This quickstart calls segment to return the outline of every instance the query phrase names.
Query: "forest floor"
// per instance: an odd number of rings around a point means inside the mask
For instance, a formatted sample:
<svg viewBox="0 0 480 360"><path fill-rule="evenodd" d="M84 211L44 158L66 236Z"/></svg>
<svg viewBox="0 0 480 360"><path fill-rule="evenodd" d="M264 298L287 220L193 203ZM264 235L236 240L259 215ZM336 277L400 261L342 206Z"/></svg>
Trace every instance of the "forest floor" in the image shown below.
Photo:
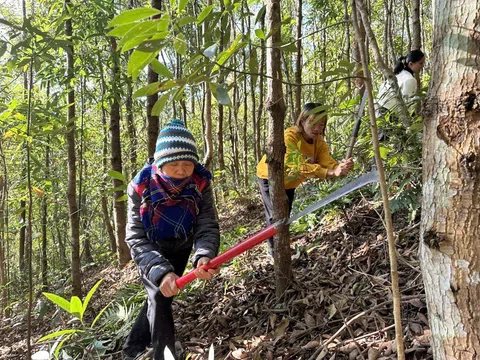
<svg viewBox="0 0 480 360"><path fill-rule="evenodd" d="M221 275L208 282L195 282L191 291L185 291L173 301L177 337L189 359L207 359L209 346L213 344L216 359L301 359L305 360L362 359L375 360L396 359L395 351L390 274L385 230L379 213L364 201L352 206L327 226L317 226L307 233L292 236L292 254L294 282L279 301L275 296L275 280L272 260L267 254L265 245L258 246L234 261L230 266L222 268ZM408 223L406 213L396 213L393 218L398 251L399 279L402 298L402 314L406 355L407 359L431 359L430 338L422 279L417 256L419 223ZM117 296L120 290L139 280L134 264L130 264L123 271L113 266L105 268L94 267L84 270L85 289L90 289L98 279L105 279L90 304L96 313ZM243 238L259 230L264 221L262 206L259 199L224 204L219 214L222 233L230 233L241 225L246 229ZM26 359L26 328L23 316L0 320L0 359ZM47 318L33 317L33 336L35 340L53 331L50 323L55 314L46 314ZM56 324L58 329L68 328L66 316ZM114 360L121 359L120 352L101 358ZM34 350L38 351L41 347L36 344Z"/></svg>

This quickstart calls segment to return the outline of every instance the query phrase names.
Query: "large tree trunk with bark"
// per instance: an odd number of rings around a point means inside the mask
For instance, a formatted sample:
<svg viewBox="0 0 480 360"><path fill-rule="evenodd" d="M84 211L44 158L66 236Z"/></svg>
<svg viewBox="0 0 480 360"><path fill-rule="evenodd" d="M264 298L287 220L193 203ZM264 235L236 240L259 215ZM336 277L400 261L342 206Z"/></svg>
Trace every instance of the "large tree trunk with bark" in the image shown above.
<svg viewBox="0 0 480 360"><path fill-rule="evenodd" d="M68 185L67 196L69 207L71 246L72 246L71 259L72 283L72 294L76 296L81 297L82 290L81 285L80 252L80 232L79 215L77 199L76 180L76 164L75 141L75 93L72 85L74 77L74 49L72 44L67 45L67 77L66 82L68 91L67 130L66 136L67 144L68 178ZM72 20L69 16L65 22L65 34L68 41L72 40ZM70 0L65 0L66 9L70 9L71 4Z"/></svg>
<svg viewBox="0 0 480 360"><path fill-rule="evenodd" d="M423 163L423 192L422 215L419 256L423 273L432 339L433 356L437 360L452 359L480 359L480 263L478 259L480 252L480 75L480 48L480 0L473 0L459 4L451 0L444 1L436 0L433 5L434 13L434 25L431 85L425 107L425 125Z"/></svg>
<svg viewBox="0 0 480 360"><path fill-rule="evenodd" d="M273 208L274 222L288 217L288 207L284 184L284 159L285 155L284 132L285 106L282 85L281 60L281 51L271 45L281 42L281 9L279 0L270 0L267 5L266 16L267 28L271 36L267 42L267 77L267 95L266 108L268 112L269 131L267 151L267 159L269 178L269 187ZM275 264L276 294L278 298L282 295L292 280L291 257L289 233L288 226L281 226L275 240Z"/></svg>

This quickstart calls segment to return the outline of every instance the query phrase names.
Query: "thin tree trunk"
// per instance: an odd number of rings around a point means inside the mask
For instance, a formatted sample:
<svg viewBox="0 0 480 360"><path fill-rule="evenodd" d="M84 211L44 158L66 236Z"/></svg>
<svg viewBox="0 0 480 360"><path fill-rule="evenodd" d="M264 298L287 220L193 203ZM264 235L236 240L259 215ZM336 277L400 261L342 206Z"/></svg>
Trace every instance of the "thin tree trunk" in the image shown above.
<svg viewBox="0 0 480 360"><path fill-rule="evenodd" d="M257 129L256 133L255 146L257 146L257 157L256 162L258 163L261 159L263 155L263 148L261 145L261 125L263 117L264 97L264 78L263 74L265 69L265 60L266 54L265 45L265 41L262 39L260 42L261 49L259 77L259 103L257 113ZM264 29L264 19L262 19L262 29Z"/></svg>
<svg viewBox="0 0 480 360"><path fill-rule="evenodd" d="M48 287L48 269L47 232L48 210L47 193L45 190L42 200L42 221L41 225L42 231L42 260L41 264L42 282L42 287L43 291L47 291ZM50 174L49 170L50 166L50 138L48 135L47 137L45 149L45 182L49 180ZM47 100L49 97L48 95L49 91L50 83L48 83L47 88Z"/></svg>
<svg viewBox="0 0 480 360"><path fill-rule="evenodd" d="M377 125L376 120L371 76L368 64L367 50L364 41L360 41L359 48L366 80L364 82L368 97L369 114L372 137L373 147L379 178L379 183L381 191L383 203L384 217L387 235L389 253L390 269L393 299L394 314L397 354L398 360L404 360L405 358L403 339L403 333L401 320L400 301L400 291L398 281L398 271L394 233L388 195L388 189L386 184L384 168L380 153ZM352 0L352 6L353 22L357 38L361 36L358 23L356 7L361 0ZM363 27L367 28L365 22Z"/></svg>
<svg viewBox="0 0 480 360"><path fill-rule="evenodd" d="M205 138L205 150L204 163L207 168L212 168L213 152L212 113L212 95L210 90L208 84L206 84L205 91L206 91L205 98ZM210 36L207 35L208 31L208 22L204 22L204 33L207 41L209 40ZM212 5L212 0L207 0L207 6Z"/></svg>
<svg viewBox="0 0 480 360"><path fill-rule="evenodd" d="M68 94L67 95L68 102L67 117L67 129L66 136L67 144L68 178L68 185L67 196L69 207L71 246L72 246L71 259L72 283L72 294L81 298L82 290L80 260L80 248L79 215L76 188L76 164L75 141L75 91L72 84L74 79L74 48L72 43L66 45L67 49L67 74L66 81ZM68 41L72 41L72 18L68 17L65 21L65 34ZM65 0L65 8L70 12L71 0Z"/></svg>
<svg viewBox="0 0 480 360"><path fill-rule="evenodd" d="M420 0L411 0L412 16L411 14L412 24L412 50L416 50L421 49L422 44L421 39L421 25L420 4ZM416 71L415 76L417 83L417 89L418 89L417 93L421 93L421 88L420 73ZM421 102L417 102L415 110L416 114L421 114Z"/></svg>
<svg viewBox="0 0 480 360"><path fill-rule="evenodd" d="M280 49L271 46L281 41L281 9L279 0L271 0L267 4L266 15L267 28L271 36L267 41L267 76L271 76L267 80L268 97L266 103L266 108L269 114L269 131L267 151L267 162L268 166L270 195L273 206L273 219L277 221L288 217L288 210L287 199L284 186L284 158L285 154L284 131L285 106L282 87L281 56ZM292 282L291 252L288 226L280 226L276 237L274 257L275 261L276 295L278 300Z"/></svg>
<svg viewBox="0 0 480 360"><path fill-rule="evenodd" d="M389 69L385 63L383 58L380 52L377 41L369 23L368 13L363 0L356 1L358 11L361 15L361 19L367 36L370 44L372 48L376 63L379 68L383 74L387 79L394 92L397 97L399 105L397 109L400 119L405 126L409 125L411 121L408 110L405 104L399 88L397 80L395 74Z"/></svg>
<svg viewBox="0 0 480 360"><path fill-rule="evenodd" d="M6 174L3 174L0 178L0 273L1 295L1 301L0 316L3 317L4 315L4 309L6 309L8 304L7 291L7 285L8 279L6 271L5 254L6 243L7 243L5 228L6 212L5 210L7 198L7 194L6 190L7 186L6 178Z"/></svg>
<svg viewBox="0 0 480 360"><path fill-rule="evenodd" d="M120 117L119 94L117 89L117 85L119 77L119 72L117 48L116 40L111 38L113 64L112 71L112 88L113 98L110 113L111 159L111 165L113 170L122 173L122 159L121 152L120 129ZM125 241L126 212L125 205L125 201L120 200L124 194L124 190L116 190L114 193L114 210L116 237L119 263L122 266L126 265L131 259L130 251ZM119 187L124 184L121 180L114 178L113 183L114 189Z"/></svg>
<svg viewBox="0 0 480 360"><path fill-rule="evenodd" d="M301 39L302 35L302 29L303 15L302 10L303 4L302 0L297 0L297 30L296 34L297 40L296 44L297 50L296 55L296 59L295 80L296 84L301 84L302 82L302 43ZM297 119L301 111L301 96L302 86L298 85L295 88L295 109L292 108L293 117L294 121ZM347 25L347 35L348 33L348 23ZM349 41L347 38L347 44Z"/></svg>
<svg viewBox="0 0 480 360"><path fill-rule="evenodd" d="M423 164L423 193L419 256L423 277L432 338L431 342L434 360L467 360L480 358L480 323L477 318L480 311L479 253L480 225L480 90L479 14L480 0L459 3L451 0L445 1L434 0L433 5L433 44L431 81L424 111ZM460 38L462 46L458 46Z"/></svg>
<svg viewBox="0 0 480 360"><path fill-rule="evenodd" d="M295 117L295 113L293 93L293 89L291 85L287 84L285 87L286 89L287 107L291 109L289 111L292 123L295 123L296 118ZM286 78L288 83L291 83L290 72L289 62L288 62L286 57L285 52L282 52L281 56L284 66Z"/></svg>
<svg viewBox="0 0 480 360"><path fill-rule="evenodd" d="M103 64L101 60L100 54L98 51L98 61L100 73L101 87L101 107L102 135L102 165L103 173L106 174L107 172L108 140L107 125L105 103L106 83L105 85L104 77ZM111 251L113 254L117 255L117 249L115 233L111 223L108 208L108 202L105 193L107 189L107 184L105 178L102 176L101 193L101 203L103 220L108 237ZM131 90L131 83L130 85L130 92ZM128 109L127 111L127 117L128 115Z"/></svg>
<svg viewBox="0 0 480 360"><path fill-rule="evenodd" d="M248 140L247 136L248 114L247 78L246 76L245 76L243 80L243 141L243 178L244 186L248 188ZM247 60L245 47L242 52L243 62L243 68L244 72L247 72ZM245 27L245 20L243 17L241 23L242 29L242 33L246 34Z"/></svg>
<svg viewBox="0 0 480 360"><path fill-rule="evenodd" d="M126 112L127 131L130 145L129 149L130 154L129 158L130 162L130 177L134 178L138 170L137 167L137 148L138 146L137 137L134 119L133 98L133 91L132 86L131 79L126 76L124 80L127 87L127 94L125 102Z"/></svg>

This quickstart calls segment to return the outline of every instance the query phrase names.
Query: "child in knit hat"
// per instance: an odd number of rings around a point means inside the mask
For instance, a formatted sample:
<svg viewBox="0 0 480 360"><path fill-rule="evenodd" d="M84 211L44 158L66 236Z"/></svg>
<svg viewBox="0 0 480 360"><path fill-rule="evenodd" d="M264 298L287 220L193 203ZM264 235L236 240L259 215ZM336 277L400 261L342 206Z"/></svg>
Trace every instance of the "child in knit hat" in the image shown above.
<svg viewBox="0 0 480 360"><path fill-rule="evenodd" d="M128 220L126 230L126 241L131 251L132 258L138 267L142 281L147 291L147 299L124 345L123 351L125 359L133 359L152 342L155 360L162 360L166 345L175 354L174 324L171 305L173 296L179 292L175 279L183 274L192 248L194 248L193 264L194 268L208 263L218 252L220 239L211 186L212 174L199 163L195 141L191 133L180 120L173 120L160 131L157 141L154 157L137 175L128 186ZM214 269L207 270L197 269L197 278L208 280L219 271Z"/></svg>

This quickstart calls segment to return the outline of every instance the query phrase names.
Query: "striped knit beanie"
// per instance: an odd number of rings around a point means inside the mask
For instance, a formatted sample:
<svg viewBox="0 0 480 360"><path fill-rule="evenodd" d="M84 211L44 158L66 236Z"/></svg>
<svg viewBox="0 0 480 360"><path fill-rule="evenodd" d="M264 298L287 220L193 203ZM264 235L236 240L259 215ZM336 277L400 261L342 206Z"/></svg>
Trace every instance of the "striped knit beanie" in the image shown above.
<svg viewBox="0 0 480 360"><path fill-rule="evenodd" d="M155 164L159 169L163 165L169 162L189 160L196 165L199 159L197 152L196 144L192 134L185 126L182 120L174 119L161 130L157 139L154 157Z"/></svg>

